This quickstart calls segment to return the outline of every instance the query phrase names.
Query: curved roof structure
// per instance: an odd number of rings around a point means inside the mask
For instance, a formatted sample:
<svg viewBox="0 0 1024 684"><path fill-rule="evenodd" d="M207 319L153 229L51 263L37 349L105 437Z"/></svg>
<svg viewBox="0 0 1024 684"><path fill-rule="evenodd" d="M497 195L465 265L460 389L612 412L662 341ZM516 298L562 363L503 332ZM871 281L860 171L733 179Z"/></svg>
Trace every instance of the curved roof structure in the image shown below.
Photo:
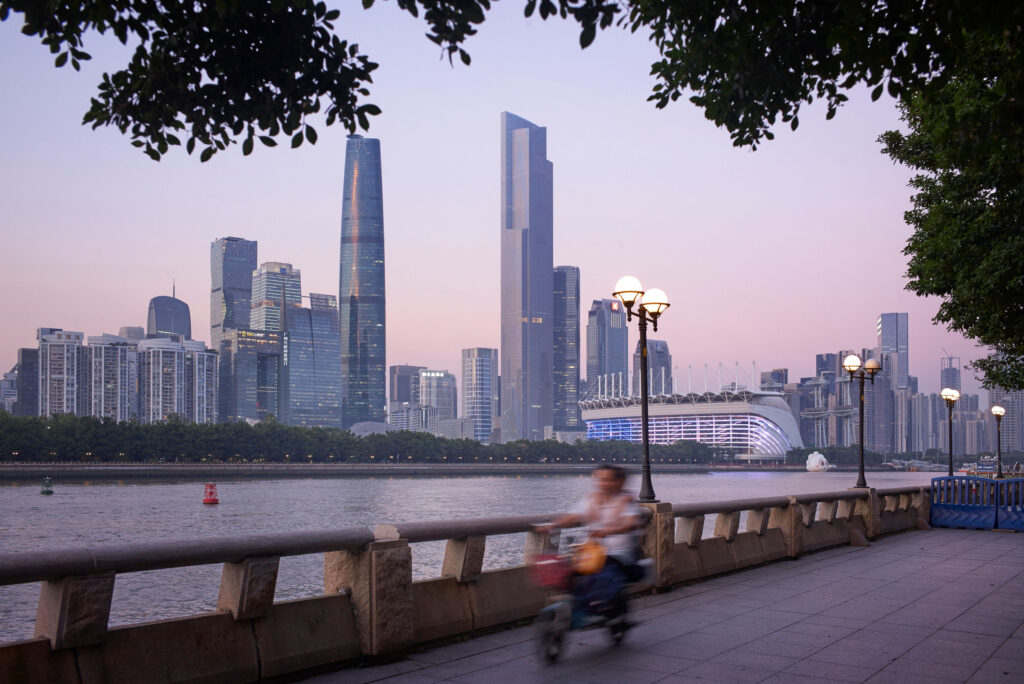
<svg viewBox="0 0 1024 684"><path fill-rule="evenodd" d="M171 296L157 296L150 300L147 319L147 336L153 337L177 335L186 340L191 339L191 319L189 306L183 301Z"/></svg>
<svg viewBox="0 0 1024 684"><path fill-rule="evenodd" d="M659 395L650 397L648 405L650 438L652 444L669 444L682 440L697 441L756 458L769 457L780 458L790 449L803 447L797 422L783 396L779 393L742 390L736 391ZM581 406L588 439L641 442L640 397L615 397L582 401Z"/></svg>

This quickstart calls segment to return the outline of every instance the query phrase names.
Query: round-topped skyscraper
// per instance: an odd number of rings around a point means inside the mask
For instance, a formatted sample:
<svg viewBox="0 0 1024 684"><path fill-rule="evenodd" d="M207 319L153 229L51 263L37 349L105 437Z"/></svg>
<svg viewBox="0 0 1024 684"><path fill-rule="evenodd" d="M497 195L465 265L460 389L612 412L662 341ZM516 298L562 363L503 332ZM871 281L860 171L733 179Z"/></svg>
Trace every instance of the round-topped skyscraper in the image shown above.
<svg viewBox="0 0 1024 684"><path fill-rule="evenodd" d="M341 388L343 428L365 421L383 422L385 418L385 294L383 215L380 145L378 140L350 134L346 147L340 246L339 321L341 345L342 383Z"/></svg>

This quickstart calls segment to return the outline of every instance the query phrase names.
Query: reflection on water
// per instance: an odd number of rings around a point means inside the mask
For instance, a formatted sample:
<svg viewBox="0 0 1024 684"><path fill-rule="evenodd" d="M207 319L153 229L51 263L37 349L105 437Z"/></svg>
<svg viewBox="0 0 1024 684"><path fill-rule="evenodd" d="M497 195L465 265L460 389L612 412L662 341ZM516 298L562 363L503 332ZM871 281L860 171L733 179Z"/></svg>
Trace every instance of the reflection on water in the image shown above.
<svg viewBox="0 0 1024 684"><path fill-rule="evenodd" d="M338 479L219 481L220 505L202 505L203 482L127 481L56 482L54 496L40 496L36 486L0 483L0 548L4 553L92 545L305 530L406 521L555 512L569 508L590 487L587 476L559 475L555 476L459 477L389 477ZM216 603L221 566L213 565L118 575L110 622L115 625L213 610ZM660 500L678 503L832 491L852 486L856 475L848 473L729 472L704 475L655 475L654 484ZM0 586L0 642L31 637L39 585ZM322 555L282 558L277 593L279 601L322 593ZM523 534L488 539L485 567L500 567L522 562ZM414 577L429 577L439 572L445 542L429 542L413 545ZM869 485L880 488L929 483L929 473L868 473Z"/></svg>

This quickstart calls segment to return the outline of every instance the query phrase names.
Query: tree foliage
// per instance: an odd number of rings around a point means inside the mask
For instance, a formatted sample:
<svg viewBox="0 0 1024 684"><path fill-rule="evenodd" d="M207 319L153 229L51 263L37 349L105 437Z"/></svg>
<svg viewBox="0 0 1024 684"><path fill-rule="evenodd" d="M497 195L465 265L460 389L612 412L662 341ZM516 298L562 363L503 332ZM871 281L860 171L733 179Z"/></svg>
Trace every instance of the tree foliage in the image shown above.
<svg viewBox="0 0 1024 684"><path fill-rule="evenodd" d="M196 425L177 421L155 424L124 423L62 414L49 419L18 417L0 411L0 461L37 462L204 462L427 463L596 463L603 462L638 463L642 457L639 445L625 442L583 442L568 445L551 441L524 441L486 446L472 440L449 440L419 432L399 431L359 438L344 430L288 426L272 420L252 426L244 422ZM654 447L651 454L653 462L708 463L715 457L714 449L695 442L682 442L672 445Z"/></svg>
<svg viewBox="0 0 1024 684"><path fill-rule="evenodd" d="M155 160L184 137L189 151L199 148L203 160L239 140L249 154L256 138L272 146L279 134L290 136L293 147L317 137L307 118L325 105L326 124L341 123L348 129L367 128L378 107L364 102L376 65L355 44L332 33L340 13L315 0L223 0L183 3L137 0L0 0L0 20L16 12L24 17L23 33L37 37L55 54L56 65L76 67L89 56L84 45L87 32L112 33L123 43L138 45L127 67L104 76L84 120L94 126L115 125ZM925 88L940 88L968 54L965 35L984 35L1018 41L1024 22L1024 4L911 0L871 3L828 0L687 0L526 0L524 14L575 21L580 26L579 43L584 49L594 41L598 30L616 26L647 37L660 52L650 71L656 81L650 98L660 109L687 95L716 125L727 127L736 145L754 147L773 136L771 128L779 120L797 128L801 105L824 99L830 119L847 98L843 91L866 83L876 99L886 91L897 98ZM428 36L450 60L471 63L466 45L491 8L491 0L395 0L398 8L424 20ZM375 0L362 0L364 10Z"/></svg>
<svg viewBox="0 0 1024 684"><path fill-rule="evenodd" d="M908 132L889 131L880 138L886 155L918 172L910 182L916 193L905 219L914 230L904 251L909 256L907 288L920 295L942 297L935 320L992 348L992 355L973 364L983 375L985 386L1024 390L1024 98L1024 73L1017 36L970 36L965 56L943 87L919 92L901 102L901 110Z"/></svg>

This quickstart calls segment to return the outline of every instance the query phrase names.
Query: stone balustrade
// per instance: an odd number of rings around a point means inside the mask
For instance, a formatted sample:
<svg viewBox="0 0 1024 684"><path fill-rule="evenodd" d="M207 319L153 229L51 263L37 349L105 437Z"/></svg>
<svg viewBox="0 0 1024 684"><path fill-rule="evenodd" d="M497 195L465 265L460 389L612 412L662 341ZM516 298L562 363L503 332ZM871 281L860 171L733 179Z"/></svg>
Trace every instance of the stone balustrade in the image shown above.
<svg viewBox="0 0 1024 684"><path fill-rule="evenodd" d="M534 524L553 518L554 514L389 524L329 530L23 553L0 553L0 585L42 582L34 639L0 645L0 681L122 682L249 681L284 676L313 668L341 666L358 658L395 655L421 643L475 633L532 617L543 605L546 595L531 583L525 564L492 570L482 569L487 536L527 533L523 559L549 546L547 536L534 531ZM929 498L925 487L881 490L859 489L828 493L688 504L650 503L643 540L644 552L655 561L654 586L661 591L681 583L844 544L866 544L877 535L927 526ZM223 566L216 612L182 618L107 628L114 583L118 574L221 562ZM279 561L283 555L324 554L324 595L275 603L274 599ZM440 577L412 580L413 544L440 540L447 540Z"/></svg>

